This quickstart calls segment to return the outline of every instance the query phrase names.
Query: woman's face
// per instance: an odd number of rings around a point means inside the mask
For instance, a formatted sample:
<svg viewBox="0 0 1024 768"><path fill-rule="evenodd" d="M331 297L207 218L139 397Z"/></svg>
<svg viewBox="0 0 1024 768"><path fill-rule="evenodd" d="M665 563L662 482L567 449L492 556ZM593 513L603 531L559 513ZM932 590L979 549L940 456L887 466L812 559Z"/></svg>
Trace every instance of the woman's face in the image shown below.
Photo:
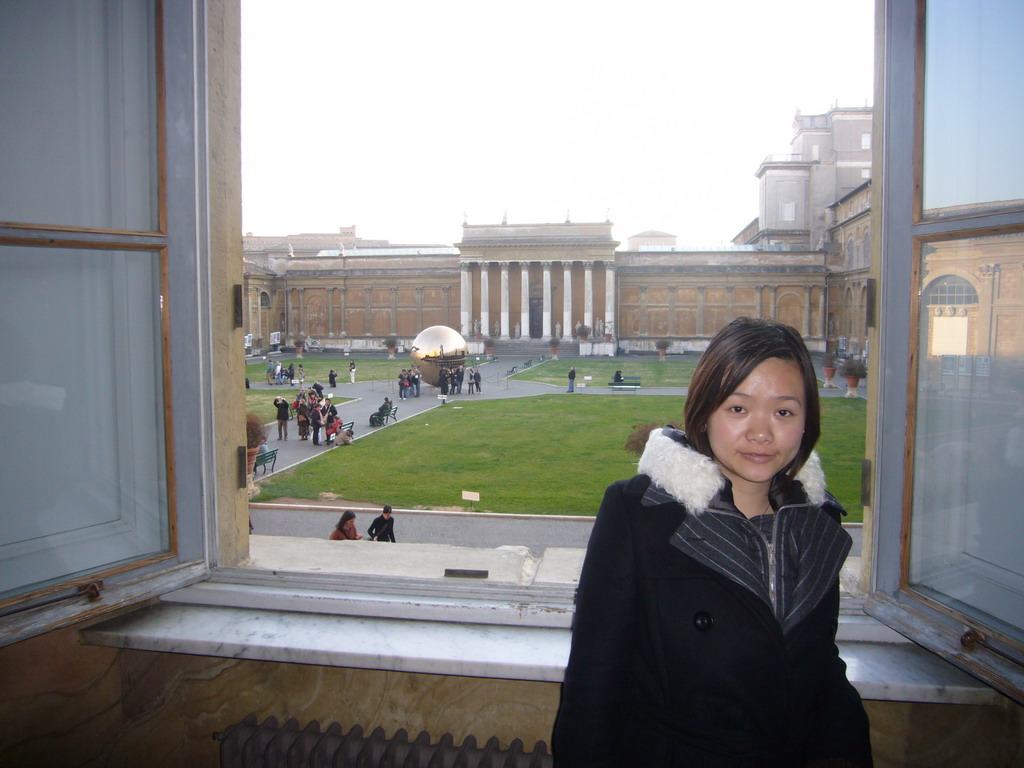
<svg viewBox="0 0 1024 768"><path fill-rule="evenodd" d="M773 477L790 463L798 453L804 432L806 399L803 378L797 363L771 357L760 364L712 414L707 423L708 438L715 461L733 484L735 491L746 494L767 492Z"/></svg>

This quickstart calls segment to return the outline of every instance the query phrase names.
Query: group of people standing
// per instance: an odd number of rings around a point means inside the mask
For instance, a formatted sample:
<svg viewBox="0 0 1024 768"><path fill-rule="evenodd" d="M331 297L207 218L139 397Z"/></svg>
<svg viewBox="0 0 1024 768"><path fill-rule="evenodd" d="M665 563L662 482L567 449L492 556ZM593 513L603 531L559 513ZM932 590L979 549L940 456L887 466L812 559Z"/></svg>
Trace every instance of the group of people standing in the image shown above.
<svg viewBox="0 0 1024 768"><path fill-rule="evenodd" d="M351 444L354 433L350 430L342 430L337 408L331 401L330 396L323 396L322 386L317 381L310 390L300 391L295 401L291 404L279 397L275 401L278 411L279 440L281 438L282 412L285 416L284 425L284 439L287 439L287 419L290 408L295 410L298 425L300 441L312 438L312 443L318 446L322 444L328 447L338 444ZM321 429L324 434L324 440L321 444Z"/></svg>
<svg viewBox="0 0 1024 768"><path fill-rule="evenodd" d="M267 360L266 376L268 384L281 385L297 382L301 387L304 382L305 373L302 364L295 366L294 361L286 367L279 361Z"/></svg>
<svg viewBox="0 0 1024 768"><path fill-rule="evenodd" d="M402 369L398 379L399 399L403 400L409 397L420 397L420 388L422 375L418 367L414 367L411 369Z"/></svg>
<svg viewBox="0 0 1024 768"><path fill-rule="evenodd" d="M477 393L481 393L481 376L479 368L472 368L466 369L463 365L450 370L443 367L440 372L438 385L442 396L461 394L464 382L467 387L467 393L472 394L475 388Z"/></svg>
<svg viewBox="0 0 1024 768"><path fill-rule="evenodd" d="M374 541L385 541L394 543L396 541L394 533L394 520L392 516L392 509L391 505L385 505L382 510L382 514L375 518L367 532L367 539ZM347 510L343 514L330 535L330 540L360 540L364 537L357 532L354 512Z"/></svg>

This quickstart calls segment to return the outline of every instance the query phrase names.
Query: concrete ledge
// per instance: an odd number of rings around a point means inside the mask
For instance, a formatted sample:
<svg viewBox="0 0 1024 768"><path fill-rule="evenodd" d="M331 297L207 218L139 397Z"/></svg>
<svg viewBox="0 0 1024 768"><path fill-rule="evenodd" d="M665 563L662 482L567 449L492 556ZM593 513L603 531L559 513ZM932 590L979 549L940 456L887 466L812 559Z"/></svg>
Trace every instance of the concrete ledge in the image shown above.
<svg viewBox="0 0 1024 768"><path fill-rule="evenodd" d="M163 603L92 626L81 633L86 643L104 646L258 660L463 676L560 682L567 662L571 633L567 628L531 627L345 616L289 611ZM1002 698L997 692L915 645L871 642L840 642L839 651L848 666L848 677L865 699L966 704L997 704Z"/></svg>

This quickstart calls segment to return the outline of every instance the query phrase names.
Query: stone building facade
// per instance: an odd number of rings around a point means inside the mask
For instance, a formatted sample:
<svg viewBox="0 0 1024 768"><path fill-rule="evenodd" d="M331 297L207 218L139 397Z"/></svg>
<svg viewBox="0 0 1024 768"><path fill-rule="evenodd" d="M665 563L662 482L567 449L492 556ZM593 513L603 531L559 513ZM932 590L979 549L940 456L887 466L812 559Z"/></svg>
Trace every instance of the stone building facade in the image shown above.
<svg viewBox="0 0 1024 768"><path fill-rule="evenodd" d="M711 250L680 247L674 234L652 229L629 237L623 249L614 237L612 222L513 224L464 224L461 242L451 245L398 245L358 237L354 225L334 233L245 238L246 329L253 354L268 350L273 332L283 346L311 336L328 348L380 349L384 338L395 335L406 344L423 328L437 323L458 329L471 344L489 338L501 342L583 341L580 354L653 351L658 339L669 339L672 352L701 351L718 328L740 314L773 317L800 329L812 351L840 348L853 355L864 352L870 242L871 109L834 109L823 115L795 115L791 155L768 155L757 172L762 194L759 215L726 247Z"/></svg>

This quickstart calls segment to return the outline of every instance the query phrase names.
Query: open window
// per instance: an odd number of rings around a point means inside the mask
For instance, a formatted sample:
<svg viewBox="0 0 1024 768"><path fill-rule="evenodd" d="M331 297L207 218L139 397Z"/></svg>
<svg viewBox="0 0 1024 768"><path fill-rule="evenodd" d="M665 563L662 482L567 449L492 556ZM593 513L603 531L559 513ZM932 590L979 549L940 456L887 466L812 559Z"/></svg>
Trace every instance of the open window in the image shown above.
<svg viewBox="0 0 1024 768"><path fill-rule="evenodd" d="M886 4L883 198L879 368L900 374L880 378L875 516L875 600L865 609L899 631L1019 701L1024 701L1024 518L1019 514L1024 485L1024 156L1018 136L1024 98L1011 84L1024 63L1018 40L1024 29L1024 7L986 0L894 0Z"/></svg>
<svg viewBox="0 0 1024 768"><path fill-rule="evenodd" d="M0 642L5 643L132 603L205 576L206 570L204 510L208 508L209 435L194 372L208 368L198 322L204 271L204 221L196 216L204 175L196 83L204 82L191 6L148 0L109 0L82 4L42 1L0 4L3 90L0 99L0 266L0 327L12 353L0 369L0 403L5 423L0 461ZM164 53L172 44L176 54L171 64Z"/></svg>

